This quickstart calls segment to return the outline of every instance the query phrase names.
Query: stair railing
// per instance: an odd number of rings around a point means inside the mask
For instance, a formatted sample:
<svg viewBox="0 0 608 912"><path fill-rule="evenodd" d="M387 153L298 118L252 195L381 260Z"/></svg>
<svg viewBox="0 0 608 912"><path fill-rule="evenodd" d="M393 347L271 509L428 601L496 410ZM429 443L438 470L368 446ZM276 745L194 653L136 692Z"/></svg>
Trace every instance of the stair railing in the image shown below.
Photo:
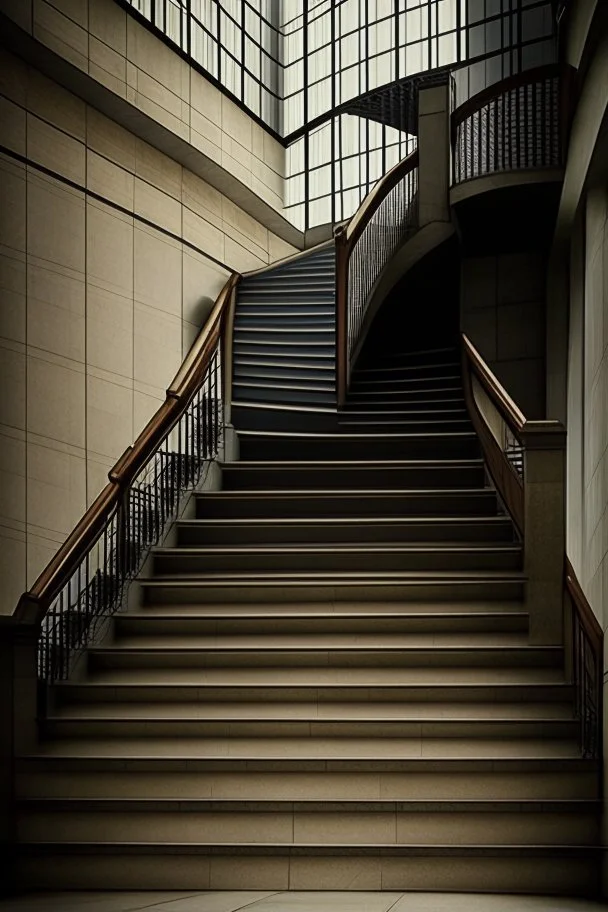
<svg viewBox="0 0 608 912"><path fill-rule="evenodd" d="M570 610L572 642L571 646L572 664L571 674L574 686L574 699L576 716L581 722L580 743L583 756L598 760L602 754L602 745L601 732L603 713L603 631L592 610L584 594L570 561L566 558L565 569L565 588Z"/></svg>
<svg viewBox="0 0 608 912"><path fill-rule="evenodd" d="M530 640L536 644L564 645L573 685L575 710L581 724L581 751L584 756L598 758L601 748L601 707L603 676L603 635L565 554L564 503L565 479L565 429L559 421L529 421L513 401L467 336L462 334L462 369L465 400L472 422L480 440L487 470L523 541L526 600L530 616Z"/></svg>
<svg viewBox="0 0 608 912"><path fill-rule="evenodd" d="M352 359L376 285L384 269L396 251L418 225L418 152L414 151L411 155L399 162L378 181L349 222L338 227L336 231L336 386L338 405L343 405L346 396Z"/></svg>
<svg viewBox="0 0 608 912"><path fill-rule="evenodd" d="M198 485L210 461L217 456L224 434L223 363L230 358L224 348L227 317L238 274L233 273L220 293L206 323L166 393L166 399L137 438L109 472L109 481L28 592L22 596L13 617L14 623L38 628L38 679L43 685L67 677L73 660L91 640L99 626L122 605L127 585L137 574L150 547L159 542L167 525L178 513L186 495Z"/></svg>
<svg viewBox="0 0 608 912"><path fill-rule="evenodd" d="M481 91L456 109L452 115L453 185L498 172L543 168L558 168L562 166L565 143L565 131L568 127L569 91L571 69L555 64L532 69L512 76Z"/></svg>

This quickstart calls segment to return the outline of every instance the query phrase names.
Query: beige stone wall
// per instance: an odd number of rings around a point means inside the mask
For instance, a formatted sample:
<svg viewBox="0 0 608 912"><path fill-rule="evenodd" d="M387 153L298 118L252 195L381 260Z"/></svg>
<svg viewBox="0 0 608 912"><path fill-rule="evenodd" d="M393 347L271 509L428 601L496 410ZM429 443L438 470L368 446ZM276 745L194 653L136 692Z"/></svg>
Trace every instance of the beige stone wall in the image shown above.
<svg viewBox="0 0 608 912"><path fill-rule="evenodd" d="M463 259L461 277L461 325L509 393L529 419L544 418L545 383L545 257L534 253L515 253L495 256L472 257Z"/></svg>
<svg viewBox="0 0 608 912"><path fill-rule="evenodd" d="M37 40L100 84L223 168L275 209L281 210L284 202L285 148L176 53L112 0L0 0L0 9Z"/></svg>
<svg viewBox="0 0 608 912"><path fill-rule="evenodd" d="M0 466L0 612L11 612L20 593L32 583L106 481L108 469L139 432L164 397L164 393L230 271L258 268L295 250L205 182L14 57L3 52L0 62L0 142L6 150L0 157Z"/></svg>
<svg viewBox="0 0 608 912"><path fill-rule="evenodd" d="M604 184L589 189L583 202L571 250L570 329L568 379L568 481L569 489L567 534L568 538L568 551L578 576L593 609L605 629L608 624L608 173Z"/></svg>

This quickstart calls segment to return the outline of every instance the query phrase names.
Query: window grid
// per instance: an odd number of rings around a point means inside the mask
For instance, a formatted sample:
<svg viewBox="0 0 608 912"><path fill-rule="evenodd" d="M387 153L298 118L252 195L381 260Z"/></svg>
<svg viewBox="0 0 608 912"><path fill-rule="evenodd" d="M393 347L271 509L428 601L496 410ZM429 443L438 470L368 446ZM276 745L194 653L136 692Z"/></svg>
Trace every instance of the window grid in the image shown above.
<svg viewBox="0 0 608 912"><path fill-rule="evenodd" d="M116 0L139 13L172 44L287 144L286 216L304 229L319 223L321 213L327 214L325 221L339 221L350 216L377 179L391 167L396 154L402 157L414 147L416 138L344 112L351 100L398 80L436 68L454 66L454 104L460 104L481 89L516 72L556 60L552 0ZM291 146L300 147L301 168L289 167ZM323 144L323 164L314 165L319 143Z"/></svg>

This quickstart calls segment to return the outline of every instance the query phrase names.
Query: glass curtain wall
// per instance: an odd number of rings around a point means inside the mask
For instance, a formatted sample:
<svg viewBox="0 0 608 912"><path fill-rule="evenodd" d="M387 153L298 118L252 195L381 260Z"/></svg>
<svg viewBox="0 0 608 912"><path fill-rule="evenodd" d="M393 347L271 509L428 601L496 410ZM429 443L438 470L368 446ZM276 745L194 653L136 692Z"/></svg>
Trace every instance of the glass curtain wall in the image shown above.
<svg viewBox="0 0 608 912"><path fill-rule="evenodd" d="M555 60L554 0L117 0L137 12L249 112L285 142L287 149L285 214L300 230L348 218L379 177L415 147L415 137L374 121L347 113L350 101L384 86L437 68L452 69L455 104L459 104L488 85L514 73Z"/></svg>

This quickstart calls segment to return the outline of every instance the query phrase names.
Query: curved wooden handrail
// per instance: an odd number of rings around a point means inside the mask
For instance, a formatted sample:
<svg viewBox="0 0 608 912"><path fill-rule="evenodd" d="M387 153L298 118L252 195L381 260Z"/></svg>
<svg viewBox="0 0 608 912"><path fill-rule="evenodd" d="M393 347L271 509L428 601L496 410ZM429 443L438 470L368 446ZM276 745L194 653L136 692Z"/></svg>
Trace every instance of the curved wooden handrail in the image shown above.
<svg viewBox="0 0 608 912"><path fill-rule="evenodd" d="M562 64L549 64L520 72L508 77L483 89L454 110L451 116L453 129L473 114L497 97L522 86L559 76L565 71Z"/></svg>
<svg viewBox="0 0 608 912"><path fill-rule="evenodd" d="M406 174L419 166L419 154L417 148L409 155L395 164L383 177L379 179L347 224L342 229L345 233L345 240L348 248L352 249L373 215L384 199Z"/></svg>
<svg viewBox="0 0 608 912"><path fill-rule="evenodd" d="M526 418L490 369L468 337L463 332L462 337L463 351L472 369L489 397L514 435L519 438L526 424Z"/></svg>
<svg viewBox="0 0 608 912"><path fill-rule="evenodd" d="M69 581L79 564L93 546L98 536L134 479L143 468L161 442L185 412L196 393L221 334L224 320L232 293L240 277L238 273L232 273L222 289L206 322L169 387L164 401L134 442L123 454L109 472L110 481L87 510L79 522L31 587L20 599L15 614L18 620L28 623L40 623L50 603Z"/></svg>

